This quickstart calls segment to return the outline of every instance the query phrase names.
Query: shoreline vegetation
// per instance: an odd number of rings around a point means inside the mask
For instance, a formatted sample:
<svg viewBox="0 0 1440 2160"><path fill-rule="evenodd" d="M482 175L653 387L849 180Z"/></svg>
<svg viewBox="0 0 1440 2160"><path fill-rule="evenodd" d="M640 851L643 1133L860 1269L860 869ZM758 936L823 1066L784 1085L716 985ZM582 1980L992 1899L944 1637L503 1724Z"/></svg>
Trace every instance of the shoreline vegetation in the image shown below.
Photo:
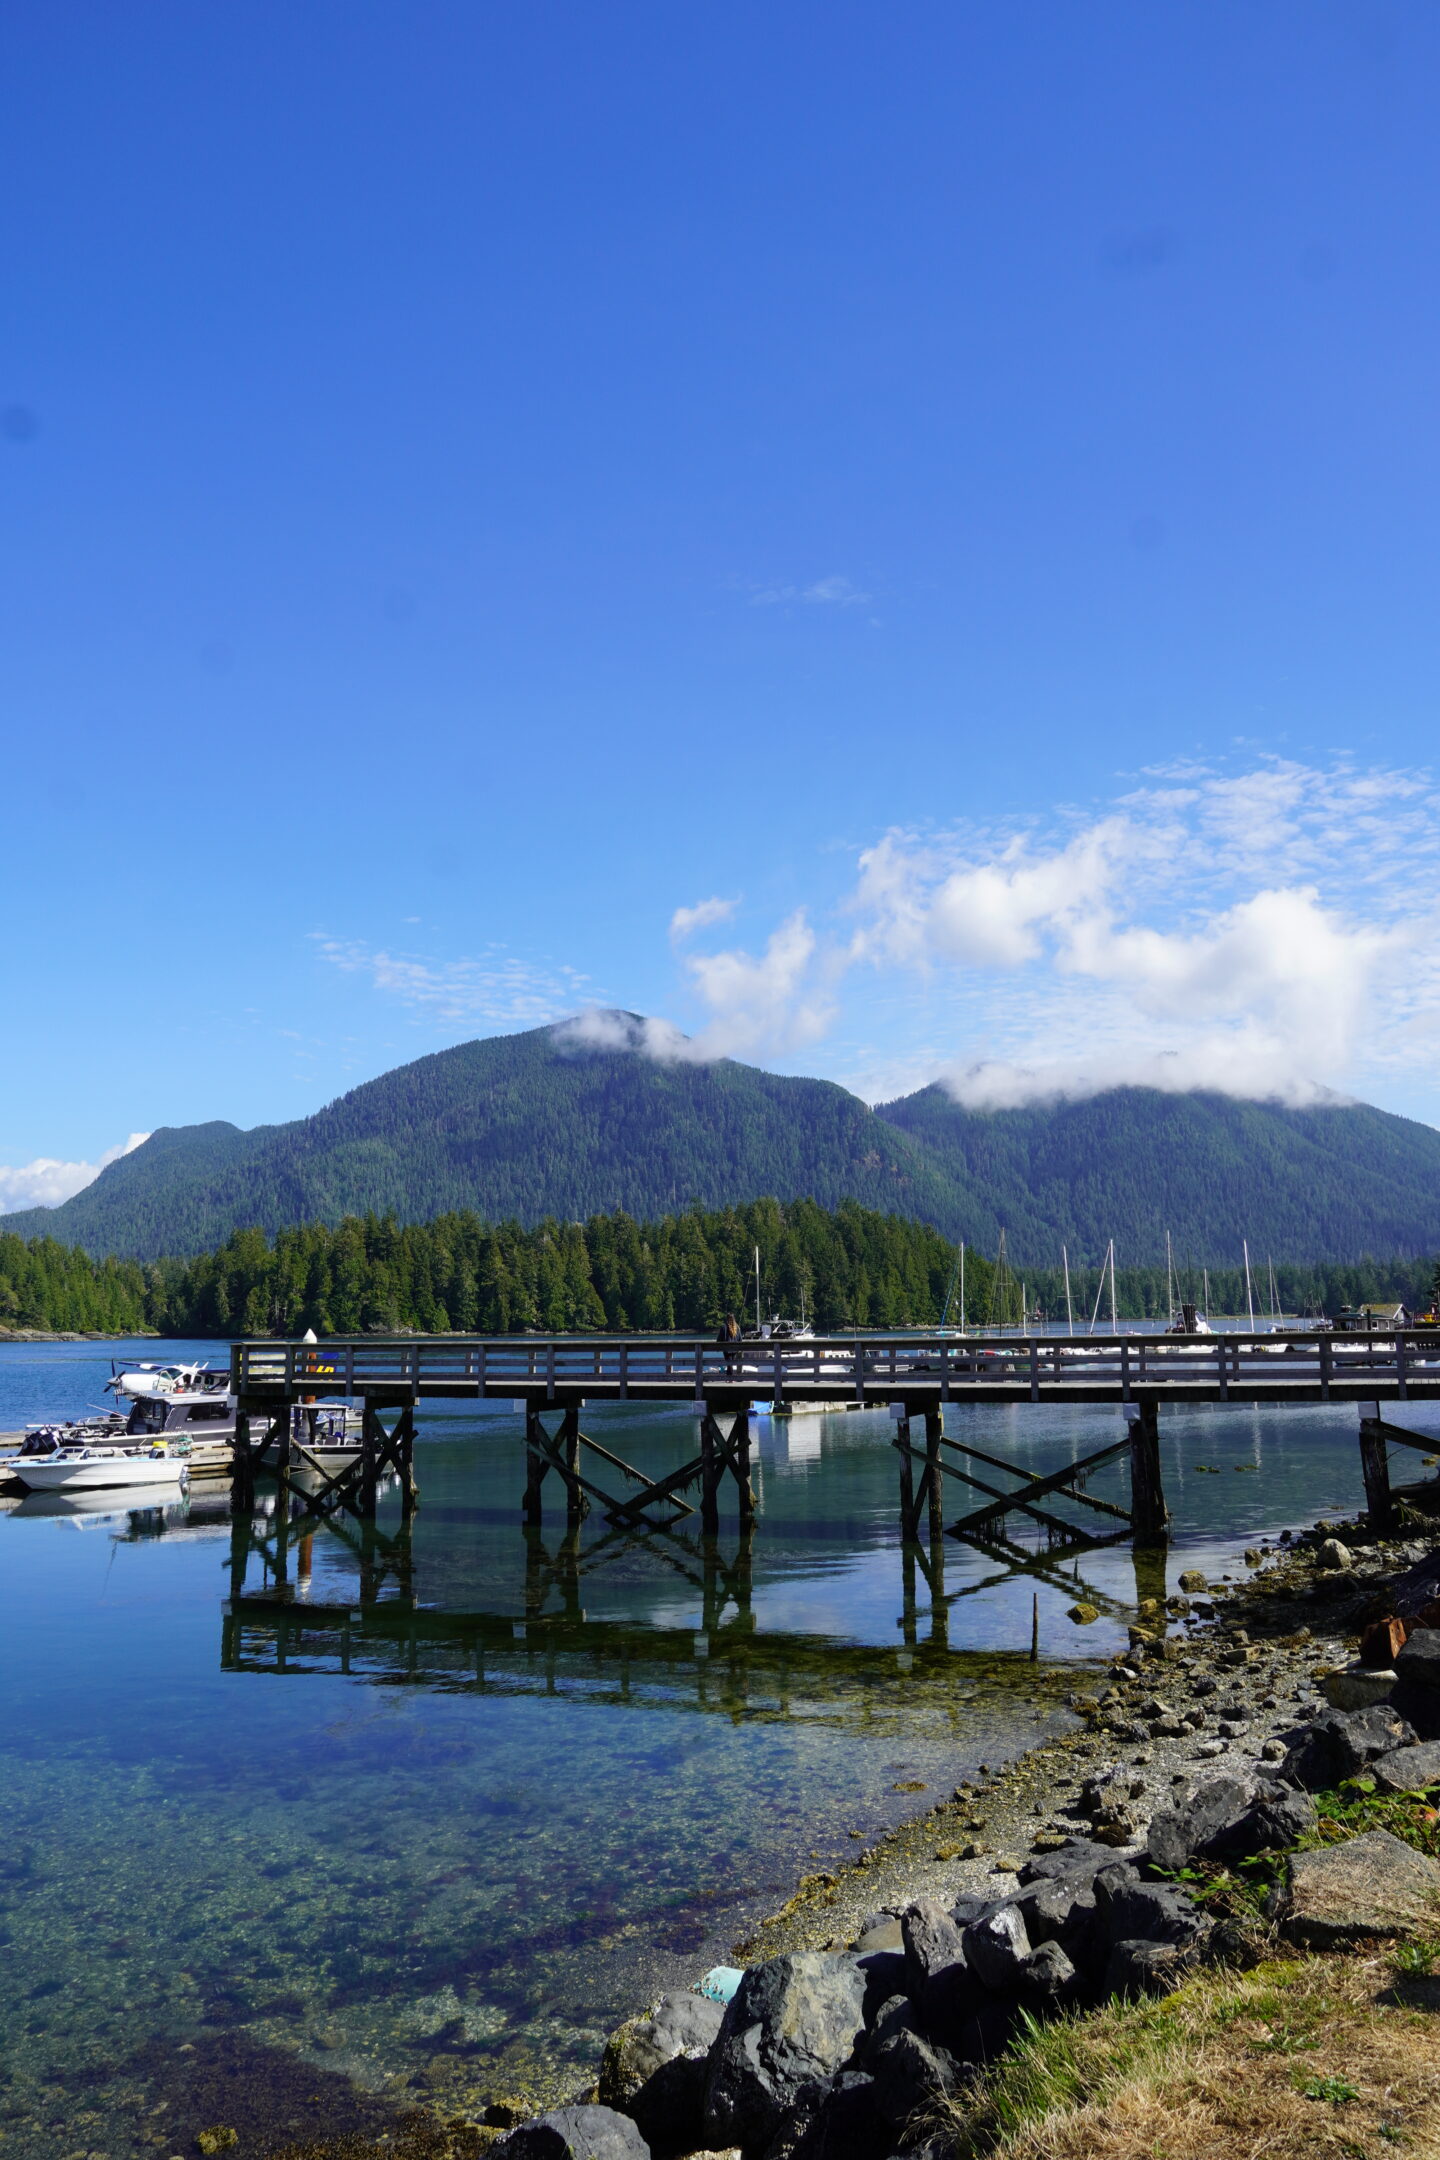
<svg viewBox="0 0 1440 2160"><path fill-rule="evenodd" d="M809 1319L818 1332L933 1325L960 1320L958 1247L927 1223L858 1206L763 1200L722 1210L691 1209L642 1224L623 1212L591 1216L586 1222L490 1223L463 1211L408 1226L373 1214L279 1232L239 1230L215 1251L192 1259L145 1262L92 1256L50 1238L24 1239L0 1227L0 1340L88 1339L135 1335L206 1338L393 1333L713 1332L728 1310L751 1318L755 1307L754 1255L759 1248L763 1310ZM1430 1297L1438 1272L1432 1259L1403 1258L1338 1264L1274 1263L1279 1308L1299 1315L1389 1299L1416 1308ZM1187 1260L1173 1281L1165 1267L1116 1268L1118 1316L1168 1322L1172 1293L1204 1306L1205 1272ZM999 1290L1007 1311L995 1313L996 1270L989 1256L966 1249L963 1312L971 1328L1015 1322L1017 1285ZM1011 1271L1024 1280L1028 1305L1055 1319L1066 1315L1064 1275L1054 1268ZM1070 1282L1077 1328L1085 1328L1100 1296L1101 1266L1070 1255ZM1232 1314L1248 1308L1244 1271L1218 1265L1208 1270L1209 1309ZM1269 1314L1268 1260L1254 1268L1256 1323Z"/></svg>

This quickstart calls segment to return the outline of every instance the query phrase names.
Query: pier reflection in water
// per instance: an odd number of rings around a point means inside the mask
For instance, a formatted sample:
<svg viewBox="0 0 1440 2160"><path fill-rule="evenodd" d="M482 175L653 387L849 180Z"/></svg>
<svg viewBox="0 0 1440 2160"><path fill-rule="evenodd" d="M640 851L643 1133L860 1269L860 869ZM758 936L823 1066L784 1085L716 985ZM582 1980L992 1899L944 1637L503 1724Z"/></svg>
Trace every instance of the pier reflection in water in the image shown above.
<svg viewBox="0 0 1440 2160"><path fill-rule="evenodd" d="M461 2110L489 2086L587 2073L606 2026L652 1986L686 1983L810 1867L833 1863L918 1804L898 1788L922 1782L933 1796L1058 1721L1077 1663L1122 1643L1140 1583L1128 1547L1070 1557L946 1547L942 1585L926 1549L895 1544L895 1460L883 1411L760 1438L760 1535L745 1545L731 1517L711 1544L687 1529L614 1538L602 1520L527 1536L516 1518L521 1421L467 1410L424 1415L417 1452L423 1505L407 1535L387 1498L374 1525L280 1521L272 1494L235 1519L224 1494L140 1508L0 1501L0 1765L9 1811L0 1868L0 2128L21 2160L189 2151L197 2129L318 2094L329 2126L406 2095ZM1353 1412L1189 1413L1166 1436L1166 1488L1177 1518L1168 1566L1238 1567L1238 1547L1358 1494ZM1105 1441L1108 1413L1079 1410L976 1424L979 1444L1021 1450L1045 1473ZM661 1474L691 1436L671 1415L614 1411L616 1450ZM95 1391L74 1369L94 1346L46 1351L67 1366L53 1406L32 1378L29 1402L57 1414ZM1102 1614L1084 1630L1064 1618L1079 1595ZM1042 1658L1028 1661L1032 1598L1039 1597Z"/></svg>

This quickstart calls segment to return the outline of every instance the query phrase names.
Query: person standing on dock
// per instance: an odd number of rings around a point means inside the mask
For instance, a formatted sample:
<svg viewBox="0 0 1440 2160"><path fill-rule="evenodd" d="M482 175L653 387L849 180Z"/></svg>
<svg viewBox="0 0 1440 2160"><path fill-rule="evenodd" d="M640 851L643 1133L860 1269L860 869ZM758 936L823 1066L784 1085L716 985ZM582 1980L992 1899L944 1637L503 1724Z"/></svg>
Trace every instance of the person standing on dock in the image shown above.
<svg viewBox="0 0 1440 2160"><path fill-rule="evenodd" d="M741 1329L734 1312L727 1312L716 1340L725 1347L727 1374L734 1375L739 1369L740 1353L738 1347L741 1340Z"/></svg>

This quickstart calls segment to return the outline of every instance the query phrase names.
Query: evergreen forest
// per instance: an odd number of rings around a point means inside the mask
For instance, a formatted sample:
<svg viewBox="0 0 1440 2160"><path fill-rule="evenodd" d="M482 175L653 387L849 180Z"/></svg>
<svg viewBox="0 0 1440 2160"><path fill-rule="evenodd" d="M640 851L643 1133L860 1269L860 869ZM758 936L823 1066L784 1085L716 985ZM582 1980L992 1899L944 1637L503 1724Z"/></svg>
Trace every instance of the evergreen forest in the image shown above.
<svg viewBox="0 0 1440 2160"><path fill-rule="evenodd" d="M194 1258L143 1262L94 1257L55 1240L0 1232L0 1332L43 1331L184 1338L384 1332L660 1331L713 1334L728 1311L753 1322L756 1307L755 1254L758 1247L762 1311L809 1319L821 1332L959 1323L962 1308L971 1328L1017 1324L1021 1283L972 1251L960 1275L959 1248L926 1223L844 1202L836 1208L767 1199L719 1211L694 1208L643 1225L621 1210L574 1222L488 1224L467 1210L411 1226L376 1214L267 1234L254 1228L237 1231L214 1251ZM1274 1269L1279 1309L1292 1314L1335 1311L1345 1304L1394 1298L1418 1309L1432 1294L1431 1261L1368 1262ZM1116 1270L1119 1317L1167 1319L1171 1287L1164 1267ZM1024 1282L1028 1309L1065 1319L1064 1278L1050 1270ZM1208 1280L1212 1312L1246 1312L1243 1272L1211 1269ZM1089 1325L1101 1281L1097 1269L1071 1275L1071 1303L1078 1329ZM1257 1321L1270 1313L1268 1269L1253 1285ZM1203 1279L1180 1274L1175 1294L1203 1303ZM1096 1325L1103 1332L1110 1314L1106 1288Z"/></svg>

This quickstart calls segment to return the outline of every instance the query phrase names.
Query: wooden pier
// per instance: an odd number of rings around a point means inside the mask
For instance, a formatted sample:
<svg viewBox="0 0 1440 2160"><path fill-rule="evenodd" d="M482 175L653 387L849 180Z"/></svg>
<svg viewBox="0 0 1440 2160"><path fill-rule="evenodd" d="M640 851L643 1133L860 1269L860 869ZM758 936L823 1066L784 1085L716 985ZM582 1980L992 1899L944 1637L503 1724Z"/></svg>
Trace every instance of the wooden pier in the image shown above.
<svg viewBox="0 0 1440 2160"><path fill-rule="evenodd" d="M902 1537L907 1546L946 1534L985 1544L1003 1539L1006 1518L1019 1514L1042 1526L1052 1546L1164 1542L1168 1520L1160 1472L1157 1419L1164 1405L1224 1404L1284 1408L1334 1402L1371 1405L1360 1436L1368 1505L1377 1528L1395 1516L1388 1464L1391 1443L1429 1448L1432 1442L1381 1419L1382 1403L1440 1400L1440 1332L1410 1328L1373 1336L1330 1333L960 1337L942 1332L769 1339L726 1344L675 1336L366 1337L318 1342L243 1341L232 1346L231 1387L237 1399L236 1486L243 1496L269 1463L286 1487L292 1409L339 1397L363 1403L363 1437L355 1460L302 1498L312 1511L373 1517L380 1478L396 1473L406 1515L419 1503L413 1455L415 1410L429 1400L504 1400L524 1415L528 1470L522 1519L540 1527L546 1481L554 1475L572 1528L597 1507L614 1527L669 1528L697 1511L704 1536L717 1534L722 1493L733 1485L742 1531L755 1519L750 1470L752 1407L758 1400L781 1412L834 1400L889 1408L895 1427ZM1127 1420L1126 1436L1044 1479L943 1429L945 1406L958 1405L1113 1405ZM661 1479L650 1478L579 1428L584 1406L609 1403L684 1407L697 1418L696 1451ZM1124 1456L1130 1468L1130 1508L1088 1494L1089 1474ZM945 1522L945 1479L984 1497L955 1521ZM1058 1502L1084 1511L1080 1518L1054 1512Z"/></svg>

